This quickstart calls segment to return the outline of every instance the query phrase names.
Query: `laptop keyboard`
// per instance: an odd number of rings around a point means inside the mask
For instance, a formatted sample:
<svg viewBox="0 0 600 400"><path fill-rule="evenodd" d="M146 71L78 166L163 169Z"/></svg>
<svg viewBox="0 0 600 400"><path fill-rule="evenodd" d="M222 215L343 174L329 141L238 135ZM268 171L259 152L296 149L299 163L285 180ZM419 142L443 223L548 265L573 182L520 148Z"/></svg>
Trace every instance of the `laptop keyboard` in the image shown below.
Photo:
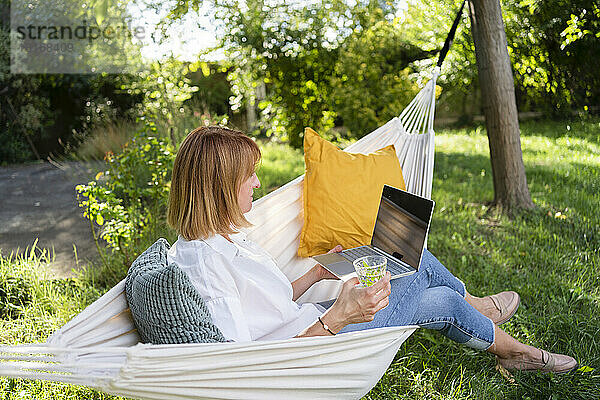
<svg viewBox="0 0 600 400"><path fill-rule="evenodd" d="M340 254L344 257L349 261L352 262L358 258L370 255L381 255L371 248L367 246L362 246L360 247L354 248L342 251ZM386 256L387 260L387 265L386 269L391 272L392 276L403 274L407 272L411 272L415 270L410 267L400 264L391 258Z"/></svg>

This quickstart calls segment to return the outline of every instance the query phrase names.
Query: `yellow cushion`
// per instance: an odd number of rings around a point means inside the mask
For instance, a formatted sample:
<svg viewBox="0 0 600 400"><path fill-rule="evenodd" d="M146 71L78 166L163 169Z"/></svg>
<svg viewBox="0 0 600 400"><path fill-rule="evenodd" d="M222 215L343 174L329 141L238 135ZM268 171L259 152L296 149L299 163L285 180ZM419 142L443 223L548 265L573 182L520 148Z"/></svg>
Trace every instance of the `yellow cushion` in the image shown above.
<svg viewBox="0 0 600 400"><path fill-rule="evenodd" d="M304 257L325 253L338 244L348 248L370 243L384 183L405 190L405 185L399 161L393 144L367 155L349 153L341 150L334 145L323 139L312 128L305 128L304 145L306 171L303 190L304 214L304 223L301 234L298 255Z"/></svg>

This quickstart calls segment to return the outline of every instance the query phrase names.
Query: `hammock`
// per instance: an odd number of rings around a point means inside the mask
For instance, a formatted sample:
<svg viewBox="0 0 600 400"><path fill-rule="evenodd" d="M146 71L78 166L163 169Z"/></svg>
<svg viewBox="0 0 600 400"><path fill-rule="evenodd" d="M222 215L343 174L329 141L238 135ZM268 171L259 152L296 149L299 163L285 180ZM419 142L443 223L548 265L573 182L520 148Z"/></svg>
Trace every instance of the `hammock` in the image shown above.
<svg viewBox="0 0 600 400"><path fill-rule="evenodd" d="M123 280L56 332L43 344L0 347L0 376L56 381L87 386L112 394L145 399L269 399L274 398L298 399L361 398L374 386L385 372L401 345L418 327L414 326L382 328L325 337L313 337L261 342L166 345L141 344L126 302ZM348 147L344 151L367 154L390 144L395 145L408 191L431 199L434 153L434 131L435 87L442 56L431 79L400 115ZM304 175L256 201L246 218L255 225L245 230L249 238L267 250L277 261L284 274L292 281L303 274L315 264L310 258L298 258L297 251L303 221L302 190ZM340 290L340 281L318 282L300 298L298 302L316 302L334 298Z"/></svg>
<svg viewBox="0 0 600 400"><path fill-rule="evenodd" d="M111 394L148 399L266 399L275 398L298 399L361 398L374 386L385 372L403 342L416 330L416 326L381 328L326 337L313 337L261 342L166 345L140 344L126 301L123 280L55 333L43 344L0 347L0 375L60 382L88 386ZM366 154L394 143L401 165L408 191L430 198L433 177L435 84L440 69L436 66L432 78L400 115L348 147L345 151ZM302 188L304 175L256 201L246 218L255 225L245 230L249 238L263 247L275 258L285 275L292 281L315 265L311 258L298 258L297 252L302 223ZM335 281L317 283L300 298L299 302L318 302L336 297L342 283Z"/></svg>

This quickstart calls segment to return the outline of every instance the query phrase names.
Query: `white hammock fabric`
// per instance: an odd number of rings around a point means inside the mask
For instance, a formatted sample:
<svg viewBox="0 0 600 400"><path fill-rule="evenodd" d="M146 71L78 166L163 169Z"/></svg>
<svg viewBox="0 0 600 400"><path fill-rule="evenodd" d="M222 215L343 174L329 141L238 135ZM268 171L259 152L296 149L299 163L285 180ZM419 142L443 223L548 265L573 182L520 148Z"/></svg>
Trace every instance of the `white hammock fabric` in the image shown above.
<svg viewBox="0 0 600 400"><path fill-rule="evenodd" d="M51 336L45 344L0 347L0 375L62 382L92 387L111 394L148 399L323 399L361 398L377 383L393 359L400 346L418 327L414 326L383 328L337 335L262 342L167 345L140 344L125 298L124 281L122 281ZM433 177L435 84L440 69L436 68L430 81L400 115L350 146L345 151L367 154L390 144L395 145L408 191L430 198ZM299 258L297 254L300 232L303 224L302 189L304 175L256 201L247 217L254 225L245 231L249 237L271 253L286 276L292 281L315 264L310 258ZM339 281L319 282L300 298L299 302L315 302L335 298L340 288Z"/></svg>

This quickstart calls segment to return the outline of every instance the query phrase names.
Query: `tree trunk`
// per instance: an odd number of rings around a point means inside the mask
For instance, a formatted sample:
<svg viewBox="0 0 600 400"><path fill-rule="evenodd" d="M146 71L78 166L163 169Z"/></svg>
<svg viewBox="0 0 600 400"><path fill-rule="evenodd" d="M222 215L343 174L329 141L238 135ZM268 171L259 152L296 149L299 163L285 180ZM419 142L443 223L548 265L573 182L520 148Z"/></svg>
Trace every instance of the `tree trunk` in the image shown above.
<svg viewBox="0 0 600 400"><path fill-rule="evenodd" d="M509 214L518 208L534 208L527 184L520 141L520 133L515 96L514 83L499 0L469 0L469 7L483 106L490 151L494 189L494 204Z"/></svg>

